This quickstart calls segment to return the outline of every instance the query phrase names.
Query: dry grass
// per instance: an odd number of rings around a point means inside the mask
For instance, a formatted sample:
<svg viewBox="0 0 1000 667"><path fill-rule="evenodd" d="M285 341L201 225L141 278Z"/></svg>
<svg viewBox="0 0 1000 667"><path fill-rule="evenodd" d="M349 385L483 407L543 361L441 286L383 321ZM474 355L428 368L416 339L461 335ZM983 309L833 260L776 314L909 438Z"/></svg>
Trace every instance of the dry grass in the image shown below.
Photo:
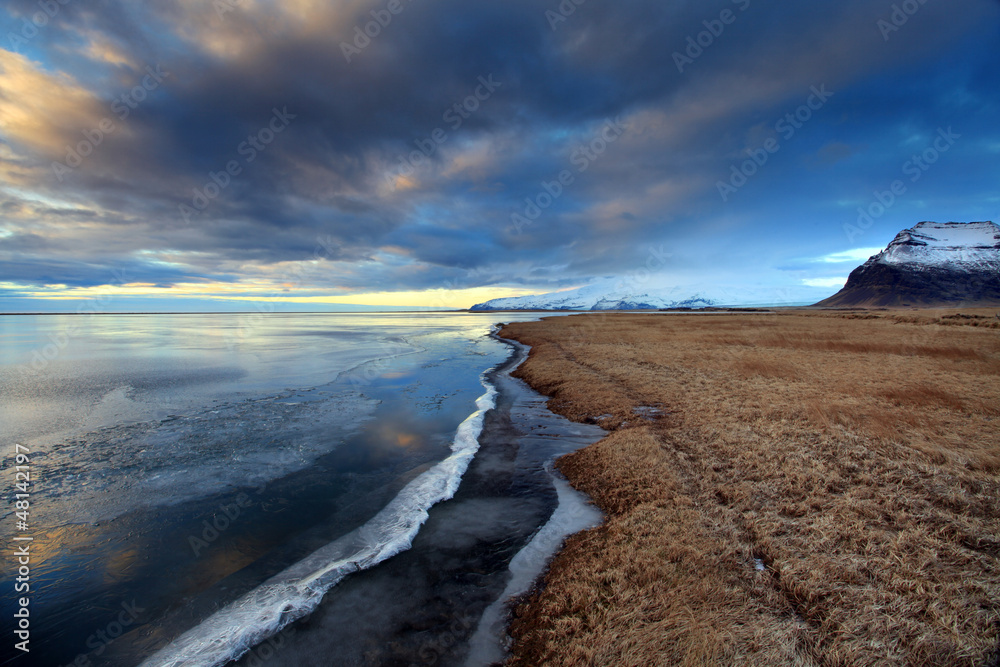
<svg viewBox="0 0 1000 667"><path fill-rule="evenodd" d="M571 538L552 566L542 591L517 610L513 665L984 665L997 658L1000 623L1000 333L958 313L785 313L774 315L584 315L507 325L502 334L533 346L531 356L517 374L551 397L550 407L576 420L590 421L601 415L609 437L560 461L561 469L609 515L604 526ZM658 406L663 411L650 418L636 413L635 406Z"/></svg>

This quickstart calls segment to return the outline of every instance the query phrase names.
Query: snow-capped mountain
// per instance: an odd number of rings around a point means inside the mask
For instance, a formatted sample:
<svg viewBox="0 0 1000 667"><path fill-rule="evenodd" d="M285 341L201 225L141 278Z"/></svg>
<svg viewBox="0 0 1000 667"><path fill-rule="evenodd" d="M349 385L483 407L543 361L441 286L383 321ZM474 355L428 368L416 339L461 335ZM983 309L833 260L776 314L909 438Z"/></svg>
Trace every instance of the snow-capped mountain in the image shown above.
<svg viewBox="0 0 1000 667"><path fill-rule="evenodd" d="M627 280L607 279L581 288L532 296L511 297L495 299L472 306L471 311L514 310L571 310L594 311L657 309L664 308L746 306L800 305L811 302L809 296L814 290L808 292L761 288L736 288L718 287L706 288L702 286L659 288L630 284Z"/></svg>
<svg viewBox="0 0 1000 667"><path fill-rule="evenodd" d="M991 222L948 223L922 222L912 228L901 231L885 250L869 259L852 272L845 287L835 295L815 305L821 306L885 306L992 305L1000 302L1000 227Z"/></svg>
<svg viewBox="0 0 1000 667"><path fill-rule="evenodd" d="M967 270L988 270L997 271L1000 266L1000 227L991 222L950 223L921 222L913 228L901 231L884 251L869 259L866 264L881 263L891 265L911 265L915 268L930 267L961 268Z"/></svg>

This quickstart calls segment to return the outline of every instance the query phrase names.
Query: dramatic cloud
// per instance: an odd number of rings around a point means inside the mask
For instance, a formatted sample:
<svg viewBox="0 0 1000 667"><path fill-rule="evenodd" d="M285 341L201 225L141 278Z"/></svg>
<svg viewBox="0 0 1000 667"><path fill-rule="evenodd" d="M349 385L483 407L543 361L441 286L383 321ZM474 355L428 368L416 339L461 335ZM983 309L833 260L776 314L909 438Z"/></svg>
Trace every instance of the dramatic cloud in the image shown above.
<svg viewBox="0 0 1000 667"><path fill-rule="evenodd" d="M666 283L723 282L834 288L850 268L917 221L996 219L1000 131L997 127L1000 3L990 0L891 3L867 0L814 4L750 0L578 2L535 0L475 4L456 0L238 0L43 4L11 0L0 29L0 309L38 309L42 299L76 299L113 291L123 304L230 300L240 307L266 297L299 304L364 303L463 306L488 297L571 287L637 270L653 252L670 254L658 277Z"/></svg>

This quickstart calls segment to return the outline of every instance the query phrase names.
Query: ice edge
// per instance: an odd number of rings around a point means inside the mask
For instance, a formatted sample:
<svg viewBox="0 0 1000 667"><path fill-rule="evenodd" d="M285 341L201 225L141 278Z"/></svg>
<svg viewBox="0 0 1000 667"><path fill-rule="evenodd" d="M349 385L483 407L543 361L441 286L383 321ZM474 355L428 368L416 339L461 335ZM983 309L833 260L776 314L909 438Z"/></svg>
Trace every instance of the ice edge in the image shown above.
<svg viewBox="0 0 1000 667"><path fill-rule="evenodd" d="M330 589L349 574L369 568L410 548L431 507L453 497L472 459L479 448L479 439L486 413L495 406L496 388L487 380L494 367L480 374L480 381L487 391L475 400L477 409L458 426L449 456L405 486L396 497L371 520L359 528L314 552L192 628L142 663L140 667L179 667L196 663L204 667L216 667L238 659L255 646L276 634L293 622L311 613Z"/></svg>

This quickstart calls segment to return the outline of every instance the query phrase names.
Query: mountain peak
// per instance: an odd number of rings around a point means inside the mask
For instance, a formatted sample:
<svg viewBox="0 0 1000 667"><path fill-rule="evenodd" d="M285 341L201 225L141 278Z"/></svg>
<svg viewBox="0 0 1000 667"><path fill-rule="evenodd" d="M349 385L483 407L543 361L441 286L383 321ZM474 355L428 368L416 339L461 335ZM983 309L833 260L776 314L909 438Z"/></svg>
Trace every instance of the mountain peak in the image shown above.
<svg viewBox="0 0 1000 667"><path fill-rule="evenodd" d="M966 223L954 222L941 223L933 222L920 222L912 228L901 231L883 252L871 259L881 263L895 265L912 264L922 266L953 266L958 264L985 265L995 264L1000 258L1000 228L991 221Z"/></svg>
<svg viewBox="0 0 1000 667"><path fill-rule="evenodd" d="M821 306L948 306L993 305L1000 302L1000 228L992 222L952 222L940 223L927 221L901 231L886 248L852 272L845 287L837 294L817 304Z"/></svg>

